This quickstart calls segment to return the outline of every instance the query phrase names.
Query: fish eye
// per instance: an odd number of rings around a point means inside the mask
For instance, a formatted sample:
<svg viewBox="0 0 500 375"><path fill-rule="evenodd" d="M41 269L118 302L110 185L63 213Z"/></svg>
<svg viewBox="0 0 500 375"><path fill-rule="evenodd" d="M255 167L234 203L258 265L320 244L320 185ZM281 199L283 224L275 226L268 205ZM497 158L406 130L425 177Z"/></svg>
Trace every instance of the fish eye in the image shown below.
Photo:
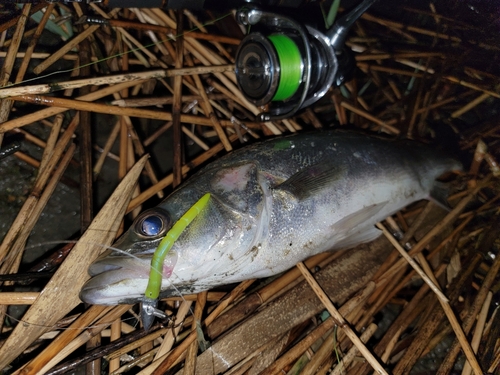
<svg viewBox="0 0 500 375"><path fill-rule="evenodd" d="M135 227L136 232L141 235L147 237L156 237L164 234L170 228L171 224L170 219L167 213L158 211L158 209L154 209L146 211L139 216L136 220Z"/></svg>
<svg viewBox="0 0 500 375"><path fill-rule="evenodd" d="M154 236L158 235L161 231L163 224L162 219L158 216L150 216L145 218L142 222L141 229L142 233L148 236Z"/></svg>

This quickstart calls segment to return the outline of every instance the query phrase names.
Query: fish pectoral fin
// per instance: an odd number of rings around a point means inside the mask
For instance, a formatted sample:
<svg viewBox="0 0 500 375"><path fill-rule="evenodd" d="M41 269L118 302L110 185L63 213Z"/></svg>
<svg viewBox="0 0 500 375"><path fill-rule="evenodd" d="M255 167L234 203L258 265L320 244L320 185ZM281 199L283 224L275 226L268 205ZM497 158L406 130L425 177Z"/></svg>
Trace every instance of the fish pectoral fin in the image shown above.
<svg viewBox="0 0 500 375"><path fill-rule="evenodd" d="M274 188L276 190L280 190L285 191L299 200L305 199L317 193L318 191L328 187L345 177L347 173L347 170L345 166L339 166L338 164L327 162L323 162L307 167L296 173L279 185Z"/></svg>
<svg viewBox="0 0 500 375"><path fill-rule="evenodd" d="M386 207L389 202L382 202L374 205L367 206L345 217L335 224L335 230L339 231L339 233L345 233L345 237L337 243L335 244L335 248L345 248L354 246L361 243L368 242L378 237L382 232L374 226L375 222L383 218L376 218L382 210Z"/></svg>
<svg viewBox="0 0 500 375"><path fill-rule="evenodd" d="M374 225L373 217L377 216L377 214L385 208L389 202L382 202L376 204L370 205L362 208L354 212L343 218L335 224L335 227L342 231L349 233L357 228L365 225L367 221L371 221Z"/></svg>
<svg viewBox="0 0 500 375"><path fill-rule="evenodd" d="M382 233L382 231L378 229L374 226L366 227L357 229L354 233L350 234L350 235L339 242L335 244L335 249L350 248L360 244L372 241L379 237Z"/></svg>

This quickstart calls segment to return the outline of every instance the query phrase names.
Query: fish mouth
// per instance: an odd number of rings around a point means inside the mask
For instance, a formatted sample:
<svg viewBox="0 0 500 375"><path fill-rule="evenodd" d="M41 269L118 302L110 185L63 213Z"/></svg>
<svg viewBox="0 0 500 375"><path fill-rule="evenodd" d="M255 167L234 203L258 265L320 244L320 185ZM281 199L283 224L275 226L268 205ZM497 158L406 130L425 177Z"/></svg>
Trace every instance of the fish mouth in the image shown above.
<svg viewBox="0 0 500 375"><path fill-rule="evenodd" d="M148 276L152 257L151 254L124 255L112 253L104 253L91 264L88 269L88 274L92 277L105 273L115 271L120 269L130 271L136 273L143 273Z"/></svg>
<svg viewBox="0 0 500 375"><path fill-rule="evenodd" d="M80 292L80 299L84 302L97 305L112 305L138 302L144 299L144 294L148 284L151 266L152 254L128 256L111 254L107 253L100 257L93 263L89 267L88 272L91 277L83 286ZM171 254L163 268L164 278L169 278L175 264L176 257Z"/></svg>
<svg viewBox="0 0 500 375"><path fill-rule="evenodd" d="M91 304L102 305L113 305L121 303L126 300L138 300L143 296L148 283L151 257L140 257L134 258L127 256L105 256L99 258L89 266L88 272L91 277L83 286L80 292L80 299L84 302Z"/></svg>

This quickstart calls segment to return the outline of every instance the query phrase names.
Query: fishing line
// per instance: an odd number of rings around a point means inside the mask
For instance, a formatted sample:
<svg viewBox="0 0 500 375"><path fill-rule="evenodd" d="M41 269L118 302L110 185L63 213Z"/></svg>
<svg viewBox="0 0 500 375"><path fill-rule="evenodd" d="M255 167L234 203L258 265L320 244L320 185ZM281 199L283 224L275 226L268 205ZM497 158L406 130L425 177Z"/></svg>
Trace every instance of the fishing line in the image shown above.
<svg viewBox="0 0 500 375"><path fill-rule="evenodd" d="M52 241L45 241L37 243L37 244L25 247L26 250L48 245L69 244L75 244L79 242L84 244L98 246L107 249L115 251L123 255L128 256L144 263L140 258L121 249L111 246L95 242L87 241L82 242L77 240L56 240ZM56 330L82 330L90 328L97 328L103 325L102 324L92 325L74 328L68 328L58 327L55 325L44 325L30 322L15 318L15 317L6 312L2 315L19 323ZM170 287L175 290L176 296L180 298L185 304L187 301L183 296L179 289L173 284L169 277L163 274L161 268L151 267L151 272L156 272L162 280L162 277L170 283ZM175 328L184 324L184 322L180 322L174 325L175 315L169 315L168 320L173 324L167 328ZM125 322L131 320L137 320L137 317L123 318L121 321ZM190 306L189 310L192 316L194 316L194 312ZM30 307L32 305L18 305L21 306L26 306ZM178 276L172 271L172 275ZM9 305L13 307L17 305ZM135 323L138 324L139 320Z"/></svg>
<svg viewBox="0 0 500 375"><path fill-rule="evenodd" d="M294 95L297 91L301 82L303 64L301 55L297 44L289 37L283 34L275 34L268 37L276 50L280 66L280 76L277 90L272 100L275 101L285 100Z"/></svg>
<svg viewBox="0 0 500 375"><path fill-rule="evenodd" d="M142 263L144 263L142 259L128 252L118 248L108 245L102 244L97 242L73 240L56 240L52 241L45 241L37 243L37 244L25 247L25 250L36 248L48 245L67 244L75 244L79 242L88 245L93 245L101 247L107 250L112 250L117 252L123 255L133 258ZM151 265L151 271L155 273L155 274L161 278L165 276L165 278L171 282L171 280L163 274L161 265L155 262L155 265ZM186 302L179 290L172 284L170 285L179 293L178 297L182 298L184 302ZM208 197L204 196L205 199L208 200L210 194L206 194ZM203 208L199 205L196 208L196 210ZM178 277L173 270L172 274ZM181 233L175 233L179 235ZM206 204L206 202L203 203Z"/></svg>
<svg viewBox="0 0 500 375"><path fill-rule="evenodd" d="M98 328L104 326L112 324L110 323L105 323L73 328L69 327L57 327L57 324L49 326L30 322L25 321L21 319L18 319L11 315L7 313L1 313L10 319L27 326L29 325L38 327L47 328L55 331L64 330L83 330L91 328ZM130 318L125 318L120 321L124 322L131 320L138 320L134 317L128 317ZM172 328L176 328L173 325ZM74 320L78 319L78 317ZM179 325L183 323L179 323Z"/></svg>
<svg viewBox="0 0 500 375"><path fill-rule="evenodd" d="M103 326L109 325L112 323L105 323L86 326L80 327L58 327L57 324L49 326L35 323L28 322L21 319L18 319L11 315L6 312L2 314L12 320L22 324L26 326L30 325L50 329L54 331L77 330L83 330L93 328L99 328ZM176 328L180 326L184 325L184 322L180 322L175 325L174 320L175 316L169 316L168 322L165 328ZM133 316L128 318L124 318L119 321L126 322L131 320L135 320L137 322L133 326L135 329L140 320ZM74 320L76 321L79 317ZM192 312L190 308L191 314Z"/></svg>
<svg viewBox="0 0 500 375"><path fill-rule="evenodd" d="M165 39L159 40L159 41L144 45L140 47L130 49L130 50L113 55L91 62L74 67L69 69L61 70L49 73L41 76L35 77L28 79L15 83L8 84L4 86L0 86L0 88L8 88L30 82L49 77L55 75L67 73L70 73L78 69L98 64L105 61L125 55L131 53L135 52L140 51L147 48L152 47L167 41L174 40L177 38L198 30L202 27L212 25L221 20L233 14L230 12L226 14L215 19L195 27L194 28L177 35L170 36Z"/></svg>
<svg viewBox="0 0 500 375"><path fill-rule="evenodd" d="M97 246L108 250L113 250L122 254L136 259L140 261L141 259L125 251L115 247L97 242L86 241L76 240L55 240L51 241L46 241L40 242L36 244L25 247L25 250L28 250L48 245L67 244L76 244L79 242L83 244Z"/></svg>
<svg viewBox="0 0 500 375"><path fill-rule="evenodd" d="M142 263L144 263L142 259L128 252L112 246L106 245L96 242L92 242L88 241L82 242L78 240L60 240L56 241L47 241L41 242L35 245L25 247L25 250L27 250L47 245L62 244L75 244L79 242L88 245L93 245L101 247L108 250L112 250L117 252L123 255L133 258ZM179 290L171 282L170 278L165 276L162 271L162 267L158 265L151 265L151 271L157 275L161 278L165 277L165 279L169 281L171 286L177 291L179 297L185 302L187 302L184 298ZM173 270L172 274L178 277Z"/></svg>

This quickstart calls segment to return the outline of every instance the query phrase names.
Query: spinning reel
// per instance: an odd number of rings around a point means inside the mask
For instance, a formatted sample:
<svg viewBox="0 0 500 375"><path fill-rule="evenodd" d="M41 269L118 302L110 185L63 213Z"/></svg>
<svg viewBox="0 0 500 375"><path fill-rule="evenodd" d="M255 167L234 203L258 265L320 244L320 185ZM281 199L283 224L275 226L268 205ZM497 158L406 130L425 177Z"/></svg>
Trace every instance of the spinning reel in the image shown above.
<svg viewBox="0 0 500 375"><path fill-rule="evenodd" d="M264 121L276 120L289 117L320 99L333 84L340 86L353 69L355 65L350 54L344 48L348 31L354 23L376 0L364 0L354 9L342 17L329 29L324 33L309 25L303 25L289 17L255 8L241 8L236 15L237 22L245 26L250 26L258 30L250 32L242 41L236 54L236 75L239 88L248 100L258 106L270 104L268 111L260 114L257 120Z"/></svg>

